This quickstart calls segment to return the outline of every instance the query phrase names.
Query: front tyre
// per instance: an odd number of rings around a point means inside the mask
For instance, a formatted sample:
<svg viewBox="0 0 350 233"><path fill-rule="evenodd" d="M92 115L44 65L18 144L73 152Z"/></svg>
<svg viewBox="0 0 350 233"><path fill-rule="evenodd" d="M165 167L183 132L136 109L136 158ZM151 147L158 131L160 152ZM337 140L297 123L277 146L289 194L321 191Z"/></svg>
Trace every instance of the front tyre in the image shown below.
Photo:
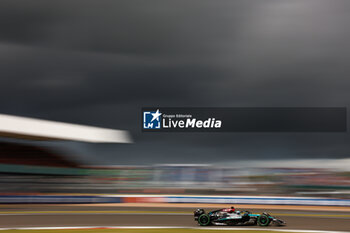
<svg viewBox="0 0 350 233"><path fill-rule="evenodd" d="M268 218L270 217L264 214L263 214L259 216L257 220L258 225L261 226L268 226L270 224L271 220L272 219Z"/></svg>
<svg viewBox="0 0 350 233"><path fill-rule="evenodd" d="M210 223L210 219L209 215L205 214L203 214L199 216L198 221L199 225L204 226L208 226Z"/></svg>

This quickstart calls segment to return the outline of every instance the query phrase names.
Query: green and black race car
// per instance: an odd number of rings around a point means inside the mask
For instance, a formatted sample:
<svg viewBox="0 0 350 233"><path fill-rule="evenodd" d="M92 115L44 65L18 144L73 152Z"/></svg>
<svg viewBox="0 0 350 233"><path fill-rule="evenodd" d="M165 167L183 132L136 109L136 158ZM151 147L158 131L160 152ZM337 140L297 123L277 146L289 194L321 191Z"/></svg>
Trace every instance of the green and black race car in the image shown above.
<svg viewBox="0 0 350 233"><path fill-rule="evenodd" d="M282 220L274 217L265 212L261 214L253 214L248 211L238 211L231 207L231 208L215 210L207 213L202 209L197 209L194 213L194 217L195 221L197 221L199 225L203 226L214 225L250 225L269 226L270 224L274 224L278 226L284 226L286 223Z"/></svg>

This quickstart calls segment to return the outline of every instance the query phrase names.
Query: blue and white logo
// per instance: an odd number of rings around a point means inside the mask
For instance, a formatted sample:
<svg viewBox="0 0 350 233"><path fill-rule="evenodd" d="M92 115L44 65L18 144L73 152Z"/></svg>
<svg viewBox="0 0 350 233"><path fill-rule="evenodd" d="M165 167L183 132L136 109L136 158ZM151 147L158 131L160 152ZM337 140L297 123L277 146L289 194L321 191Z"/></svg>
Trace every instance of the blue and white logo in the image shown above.
<svg viewBox="0 0 350 233"><path fill-rule="evenodd" d="M159 112L159 109L156 110L158 111L144 111L143 114L143 128L146 129L160 129L161 127L161 116L163 114Z"/></svg>

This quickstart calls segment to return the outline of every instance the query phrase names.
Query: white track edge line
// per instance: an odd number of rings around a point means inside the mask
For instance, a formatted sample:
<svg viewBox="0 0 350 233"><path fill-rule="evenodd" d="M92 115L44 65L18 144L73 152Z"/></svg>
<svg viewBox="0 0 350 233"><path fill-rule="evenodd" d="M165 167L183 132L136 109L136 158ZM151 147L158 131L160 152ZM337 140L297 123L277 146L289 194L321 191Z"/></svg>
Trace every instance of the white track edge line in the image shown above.
<svg viewBox="0 0 350 233"><path fill-rule="evenodd" d="M213 227L208 228L202 227L193 227L171 226L66 226L64 227L26 227L4 228L0 228L0 232L2 230L57 230L80 229L190 229L205 230L209 230L242 231L263 231L284 232L288 232L309 233L350 233L350 232L346 231L335 231L315 230L311 230L289 229L277 229L255 228L235 228Z"/></svg>

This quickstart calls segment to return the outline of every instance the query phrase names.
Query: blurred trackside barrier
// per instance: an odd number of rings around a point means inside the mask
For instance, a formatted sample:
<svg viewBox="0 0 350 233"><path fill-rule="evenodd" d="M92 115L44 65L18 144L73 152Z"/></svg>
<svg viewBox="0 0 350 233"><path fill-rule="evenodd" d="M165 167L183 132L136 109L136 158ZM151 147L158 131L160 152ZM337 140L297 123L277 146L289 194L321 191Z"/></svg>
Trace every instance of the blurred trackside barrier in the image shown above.
<svg viewBox="0 0 350 233"><path fill-rule="evenodd" d="M83 196L49 195L0 195L0 203L3 204L85 204L108 203L121 203L121 197L91 196Z"/></svg>
<svg viewBox="0 0 350 233"><path fill-rule="evenodd" d="M121 198L121 202L124 203L167 203L167 200L165 196L122 196Z"/></svg>
<svg viewBox="0 0 350 233"><path fill-rule="evenodd" d="M198 196L194 197L190 196L170 196L166 198L166 203L206 203L229 204L237 204L272 205L301 205L324 206L350 206L350 199L321 198L299 197L285 197L253 196L249 196L245 197L241 196L229 196L225 197L215 196Z"/></svg>
<svg viewBox="0 0 350 233"><path fill-rule="evenodd" d="M321 198L299 197L280 197L258 196L196 196L181 196L163 195L155 196L157 195L147 196L136 195L134 196L120 196L123 203L186 203L221 204L243 204L266 205L301 205L324 206L350 206L350 199Z"/></svg>
<svg viewBox="0 0 350 233"><path fill-rule="evenodd" d="M70 195L0 195L0 203L3 204L68 204L79 204L84 203L88 204L105 203L192 203L215 204L243 204L266 205L300 205L323 206L350 206L350 199L322 198L300 197L282 197L260 196L201 196L171 195L94 195L92 196Z"/></svg>

